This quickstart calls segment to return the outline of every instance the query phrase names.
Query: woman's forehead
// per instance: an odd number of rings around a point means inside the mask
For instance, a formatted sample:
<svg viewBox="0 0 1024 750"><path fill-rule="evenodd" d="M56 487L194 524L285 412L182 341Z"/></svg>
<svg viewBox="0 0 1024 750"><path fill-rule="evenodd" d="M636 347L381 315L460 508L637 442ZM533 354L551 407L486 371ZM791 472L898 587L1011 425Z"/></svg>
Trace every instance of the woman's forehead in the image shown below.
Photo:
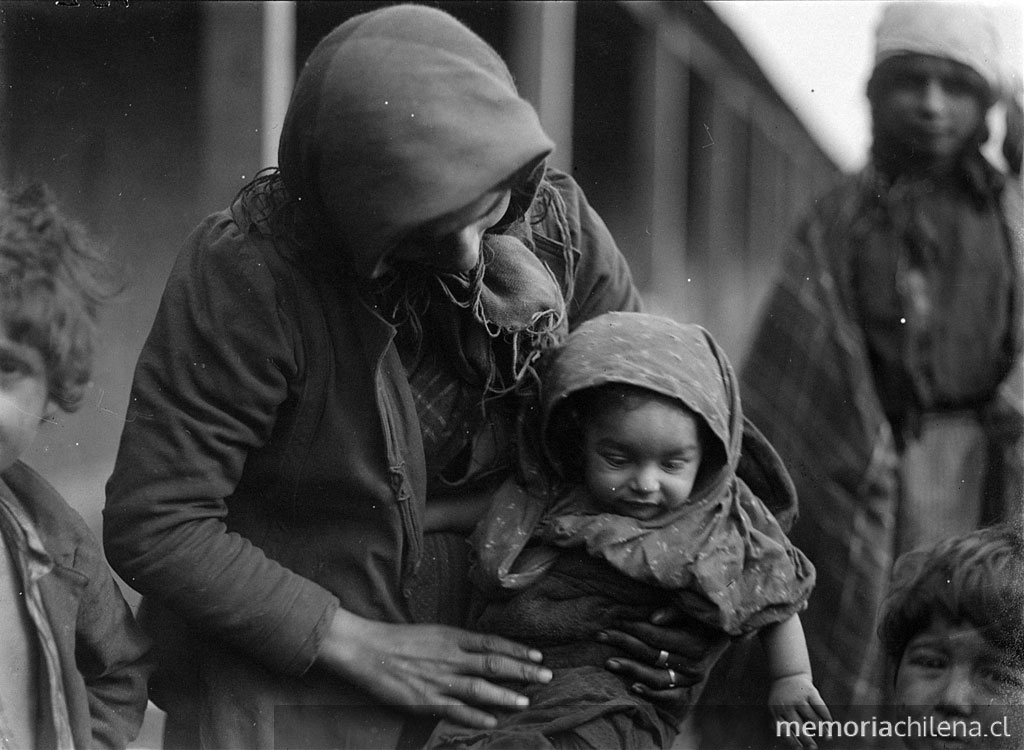
<svg viewBox="0 0 1024 750"><path fill-rule="evenodd" d="M505 202L510 196L511 192L510 188L501 187L487 192L469 204L460 209L428 222L414 229L416 236L427 239L434 239L446 236L478 221L489 214L499 205Z"/></svg>
<svg viewBox="0 0 1024 750"><path fill-rule="evenodd" d="M919 77L947 79L957 78L973 85L982 91L988 88L982 76L968 66L952 59L938 56L915 53L909 53L888 58L879 68L885 74L912 75Z"/></svg>

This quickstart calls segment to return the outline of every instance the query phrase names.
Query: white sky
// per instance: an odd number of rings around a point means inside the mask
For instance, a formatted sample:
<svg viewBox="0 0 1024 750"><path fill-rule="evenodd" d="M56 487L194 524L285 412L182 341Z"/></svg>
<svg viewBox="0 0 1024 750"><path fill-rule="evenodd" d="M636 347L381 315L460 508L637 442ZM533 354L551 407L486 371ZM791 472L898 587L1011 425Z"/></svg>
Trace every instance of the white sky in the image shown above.
<svg viewBox="0 0 1024 750"><path fill-rule="evenodd" d="M710 0L711 7L729 24L759 62L769 78L830 155L844 168L854 169L862 165L870 142L870 123L865 91L873 54L875 26L884 0ZM1018 0L999 0L985 3L997 16L1004 41L1007 65L1021 81L1024 65L1024 4ZM1000 122L993 122L994 137L1001 137Z"/></svg>

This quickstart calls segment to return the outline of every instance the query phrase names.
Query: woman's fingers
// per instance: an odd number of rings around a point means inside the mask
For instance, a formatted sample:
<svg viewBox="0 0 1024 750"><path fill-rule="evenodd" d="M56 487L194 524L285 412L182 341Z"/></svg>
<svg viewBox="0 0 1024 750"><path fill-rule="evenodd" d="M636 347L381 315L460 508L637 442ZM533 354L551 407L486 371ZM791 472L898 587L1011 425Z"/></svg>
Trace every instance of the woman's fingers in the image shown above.
<svg viewBox="0 0 1024 750"><path fill-rule="evenodd" d="M650 653L655 660L659 651L663 649L684 664L703 659L710 652L723 652L730 640L728 636L673 608L663 608L655 612L649 621L622 621L617 624L617 630L632 636L635 640L636 658L643 659Z"/></svg>
<svg viewBox="0 0 1024 750"><path fill-rule="evenodd" d="M328 637L321 646L321 663L342 677L360 685L386 703L421 712L431 712L474 727L489 728L495 720L487 708L516 709L528 705L527 698L513 688L519 684L550 681L552 672L540 663L542 656L537 650L494 636L483 635L439 625L404 625L373 622L339 610Z"/></svg>
<svg viewBox="0 0 1024 750"><path fill-rule="evenodd" d="M418 680L423 686L429 708L447 718L469 726L488 728L494 725L495 719L485 708L512 710L525 708L530 703L525 696L502 683L549 682L552 676L551 670L538 663L542 657L538 651L504 639L445 628L442 632L442 637L452 636L457 649L449 653L447 658L439 662L424 661L409 678L414 685ZM428 671L419 671L424 664Z"/></svg>
<svg viewBox="0 0 1024 750"><path fill-rule="evenodd" d="M459 635L459 646L467 652L476 652L488 655L503 655L517 661L539 665L543 659L542 653L538 650L497 636L476 633L469 631L455 630Z"/></svg>
<svg viewBox="0 0 1024 750"><path fill-rule="evenodd" d="M677 683L681 685L691 685L702 680L719 652L715 652L713 658L707 652L702 652L696 658L691 655L692 649L688 644L684 649L676 650L681 644L677 641L670 645L666 642L671 639L662 632L666 628L659 628L647 636L651 640L645 641L627 632L609 629L602 632L599 640L605 644L617 647L629 656L615 658L621 663L622 673L656 688L660 686L656 683L667 674L667 668L673 669L678 677ZM661 659L661 650L668 654L667 658ZM656 666L663 661L665 666ZM658 648L658 644L664 644L663 648Z"/></svg>
<svg viewBox="0 0 1024 750"><path fill-rule="evenodd" d="M652 701L672 704L689 703L691 699L690 688L683 686L661 690L653 689L640 682L636 682L631 685L632 692L645 698Z"/></svg>
<svg viewBox="0 0 1024 750"><path fill-rule="evenodd" d="M609 670L634 682L638 682L651 689L658 691L670 690L679 687L687 688L703 680L703 673L697 674L675 670L669 667L655 667L633 660L618 657L614 657L606 662L606 666Z"/></svg>
<svg viewBox="0 0 1024 750"><path fill-rule="evenodd" d="M597 636L599 641L617 648L623 653L607 662L608 669L633 681L644 689L636 691L658 700L678 701L686 696L686 689L703 681L715 662L731 642L726 634L714 631L672 607L654 611L649 621L626 621L618 623L616 628L603 630Z"/></svg>

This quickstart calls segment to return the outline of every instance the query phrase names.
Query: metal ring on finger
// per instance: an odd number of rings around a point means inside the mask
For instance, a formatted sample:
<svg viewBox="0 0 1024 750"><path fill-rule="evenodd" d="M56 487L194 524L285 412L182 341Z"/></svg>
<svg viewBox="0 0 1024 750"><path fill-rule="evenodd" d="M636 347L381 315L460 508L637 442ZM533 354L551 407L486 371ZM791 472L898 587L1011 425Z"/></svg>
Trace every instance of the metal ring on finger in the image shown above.
<svg viewBox="0 0 1024 750"><path fill-rule="evenodd" d="M667 668L669 679L669 683L668 688L673 688L677 687L678 677L677 673L671 668Z"/></svg>
<svg viewBox="0 0 1024 750"><path fill-rule="evenodd" d="M655 666L661 668L667 666L669 657L669 653L665 650L660 650L657 658L654 663Z"/></svg>

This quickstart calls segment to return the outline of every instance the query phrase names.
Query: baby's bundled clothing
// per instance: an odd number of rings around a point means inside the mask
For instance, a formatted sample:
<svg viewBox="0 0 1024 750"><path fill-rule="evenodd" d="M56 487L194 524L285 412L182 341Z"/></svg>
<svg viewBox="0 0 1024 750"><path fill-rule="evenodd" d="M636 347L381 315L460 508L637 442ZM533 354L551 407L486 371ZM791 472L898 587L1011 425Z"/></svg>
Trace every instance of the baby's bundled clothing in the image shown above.
<svg viewBox="0 0 1024 750"><path fill-rule="evenodd" d="M479 589L473 629L495 633L540 649L555 676L549 684L526 686L531 708L502 716L497 729L482 731L440 727L434 736L436 747L668 747L691 700L672 713L629 691L630 682L604 669L607 658L621 654L595 640L595 633L625 620L647 620L654 608L674 603L703 626L737 637L786 620L804 608L814 584L814 567L787 539L783 530L796 516L796 498L789 476L770 444L743 418L736 379L726 356L703 328L640 313L608 313L581 325L543 364L539 408L524 408L519 479L505 483L474 536L474 581ZM579 435L568 441L561 431L568 422L560 409L574 393L609 384L635 386L681 403L707 425L708 442L689 502L644 521L600 510L582 484L573 484L564 476L566 450L581 450Z"/></svg>

